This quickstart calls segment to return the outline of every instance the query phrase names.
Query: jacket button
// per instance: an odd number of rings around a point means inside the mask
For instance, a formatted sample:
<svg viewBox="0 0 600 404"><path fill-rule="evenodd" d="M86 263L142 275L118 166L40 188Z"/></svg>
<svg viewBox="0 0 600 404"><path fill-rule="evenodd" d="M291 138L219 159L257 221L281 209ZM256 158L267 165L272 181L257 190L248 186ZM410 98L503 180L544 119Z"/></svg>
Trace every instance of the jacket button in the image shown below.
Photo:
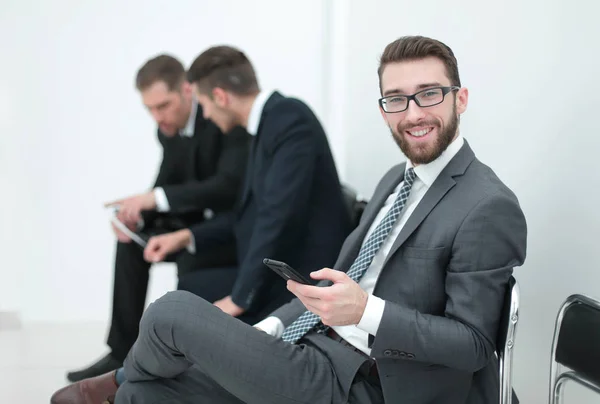
<svg viewBox="0 0 600 404"><path fill-rule="evenodd" d="M385 356L390 356L392 355L392 351L388 349L389 350L385 350L384 353Z"/></svg>

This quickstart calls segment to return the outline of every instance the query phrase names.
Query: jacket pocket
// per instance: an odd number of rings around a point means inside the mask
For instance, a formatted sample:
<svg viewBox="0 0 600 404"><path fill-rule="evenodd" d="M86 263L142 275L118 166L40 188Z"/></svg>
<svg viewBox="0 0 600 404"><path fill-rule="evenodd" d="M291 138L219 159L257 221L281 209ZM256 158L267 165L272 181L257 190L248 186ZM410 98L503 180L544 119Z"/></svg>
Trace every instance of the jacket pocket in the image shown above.
<svg viewBox="0 0 600 404"><path fill-rule="evenodd" d="M415 247L407 246L402 247L402 256L407 257L419 259L436 260L442 257L446 251L446 247L426 248Z"/></svg>

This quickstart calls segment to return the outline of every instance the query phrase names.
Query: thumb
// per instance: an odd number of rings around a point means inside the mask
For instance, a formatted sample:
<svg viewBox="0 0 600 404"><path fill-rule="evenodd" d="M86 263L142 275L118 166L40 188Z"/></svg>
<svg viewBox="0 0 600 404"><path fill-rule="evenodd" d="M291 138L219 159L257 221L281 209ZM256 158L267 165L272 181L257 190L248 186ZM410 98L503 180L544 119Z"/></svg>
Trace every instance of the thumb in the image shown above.
<svg viewBox="0 0 600 404"><path fill-rule="evenodd" d="M159 240L153 237L151 238L150 238L144 250L144 257L148 262L152 262L156 260L156 255L158 251L159 251L161 246L159 245L161 244Z"/></svg>
<svg viewBox="0 0 600 404"><path fill-rule="evenodd" d="M344 282L348 277L344 272L335 270L330 268L324 268L320 270L310 273L311 278L318 280L329 280L335 283Z"/></svg>
<svg viewBox="0 0 600 404"><path fill-rule="evenodd" d="M156 237L150 237L147 244L146 249L147 250L152 251L157 249L160 245L160 240Z"/></svg>
<svg viewBox="0 0 600 404"><path fill-rule="evenodd" d="M162 262L166 256L168 252L165 246L163 245L158 245L154 253L153 260L153 262Z"/></svg>

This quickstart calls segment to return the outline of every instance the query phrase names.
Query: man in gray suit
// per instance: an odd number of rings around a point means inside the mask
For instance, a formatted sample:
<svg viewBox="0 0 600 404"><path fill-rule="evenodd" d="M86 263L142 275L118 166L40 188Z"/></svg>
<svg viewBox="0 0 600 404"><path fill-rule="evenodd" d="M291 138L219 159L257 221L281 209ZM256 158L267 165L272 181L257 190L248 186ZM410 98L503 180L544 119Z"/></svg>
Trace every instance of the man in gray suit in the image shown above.
<svg viewBox="0 0 600 404"><path fill-rule="evenodd" d="M495 343L504 295L514 267L523 265L526 247L526 222L516 197L489 168L479 161L459 131L459 116L467 109L468 89L461 87L456 60L450 48L434 39L420 37L403 37L386 46L379 68L381 113L408 162L392 168L380 181L358 227L345 241L334 269L325 268L310 275L320 281L317 287L289 281L287 287L298 297L252 328L229 316L201 298L185 292L171 292L148 307L140 325L140 334L126 361L117 391L114 373L72 385L55 394L53 403L87 403L116 391L116 403L346 403L492 403L498 400L498 379Z"/></svg>

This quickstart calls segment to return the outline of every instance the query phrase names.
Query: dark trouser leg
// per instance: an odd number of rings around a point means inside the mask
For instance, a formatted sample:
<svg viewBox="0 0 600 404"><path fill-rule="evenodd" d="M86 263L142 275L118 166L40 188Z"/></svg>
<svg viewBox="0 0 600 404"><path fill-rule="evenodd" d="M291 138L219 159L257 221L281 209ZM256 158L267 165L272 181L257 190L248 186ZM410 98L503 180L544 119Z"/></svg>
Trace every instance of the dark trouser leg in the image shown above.
<svg viewBox="0 0 600 404"><path fill-rule="evenodd" d="M150 264L143 259L143 249L134 243L117 243L114 279L113 296L112 319L107 343L112 350L112 356L118 360L123 361L137 337L139 330L139 323L144 309L148 285Z"/></svg>
<svg viewBox="0 0 600 404"><path fill-rule="evenodd" d="M112 319L107 343L112 351L112 356L119 361L123 361L137 337L139 330L139 324L145 305L149 279L149 270L151 265L143 259L143 249L134 243L118 243L115 262ZM194 270L230 264L236 262L235 245L226 245L207 251L202 251L198 254L192 255L184 251L169 257L168 261L176 261L179 274L187 274Z"/></svg>
<svg viewBox="0 0 600 404"><path fill-rule="evenodd" d="M152 304L144 314L140 327L140 334L125 362L125 373L128 383L163 383L162 379L174 379L194 370L192 365L225 390L245 403L278 404L297 403L331 403L333 399L345 396L336 380L330 361L321 351L311 346L291 345L258 330L228 315L204 300L190 293L178 291L169 293Z"/></svg>
<svg viewBox="0 0 600 404"><path fill-rule="evenodd" d="M221 268L213 268L197 270L180 275L177 289L190 292L198 296L211 303L230 295L237 276L238 270L236 267L225 267Z"/></svg>
<svg viewBox="0 0 600 404"><path fill-rule="evenodd" d="M179 277L202 270L212 268L237 267L236 249L234 244L225 244L227 245L215 246L214 248L206 249L198 248L196 254L190 254L187 250L183 250L171 257L171 260L177 263Z"/></svg>

